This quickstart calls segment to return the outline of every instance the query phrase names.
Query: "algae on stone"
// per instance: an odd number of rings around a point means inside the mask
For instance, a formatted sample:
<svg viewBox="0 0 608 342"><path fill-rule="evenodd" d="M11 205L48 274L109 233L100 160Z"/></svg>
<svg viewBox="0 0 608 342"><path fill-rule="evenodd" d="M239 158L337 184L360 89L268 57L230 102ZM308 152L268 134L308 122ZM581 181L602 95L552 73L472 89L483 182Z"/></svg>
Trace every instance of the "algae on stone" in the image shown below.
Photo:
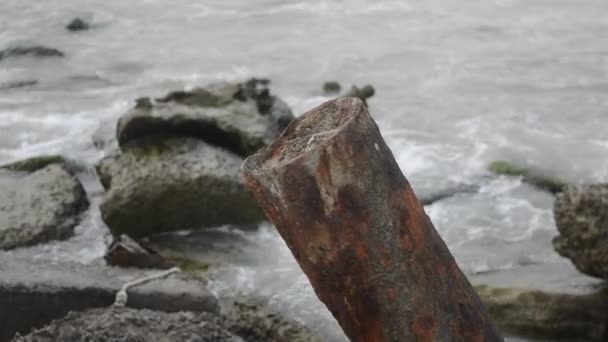
<svg viewBox="0 0 608 342"><path fill-rule="evenodd" d="M543 174L543 173L528 167L519 166L506 161L493 161L488 166L488 170L493 173L498 175L515 176L521 176L523 181L543 190L556 194L564 190L567 185L567 183L555 177Z"/></svg>
<svg viewBox="0 0 608 342"><path fill-rule="evenodd" d="M149 98L138 98L136 106L119 120L117 128L117 138L121 146L131 141L145 138L188 137L197 138L215 146L225 148L245 158L271 142L295 118L287 105L277 97L270 94L267 81L259 79L252 79L244 83L219 83L187 91L174 91L152 102Z"/></svg>
<svg viewBox="0 0 608 342"><path fill-rule="evenodd" d="M62 156L58 155L44 155L40 156L34 157L4 165L0 166L0 169L7 169L13 171L30 172L28 173L34 172L43 168L51 164L66 164L66 160Z"/></svg>

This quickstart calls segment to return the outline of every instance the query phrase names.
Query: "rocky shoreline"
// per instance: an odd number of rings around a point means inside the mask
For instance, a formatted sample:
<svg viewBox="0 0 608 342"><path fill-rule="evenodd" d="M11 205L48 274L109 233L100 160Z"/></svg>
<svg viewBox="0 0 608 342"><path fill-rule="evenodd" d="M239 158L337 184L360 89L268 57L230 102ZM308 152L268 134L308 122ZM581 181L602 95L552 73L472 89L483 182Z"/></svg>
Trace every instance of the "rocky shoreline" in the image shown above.
<svg viewBox="0 0 608 342"><path fill-rule="evenodd" d="M142 98L118 120L115 136L99 138L103 145L114 144L117 148L98 161L95 170L104 191L100 214L115 241L108 249L104 264L81 265L22 259L0 253L0 302L7 305L0 305L0 341L24 341L67 341L85 339L111 341L127 335L133 339L191 341L321 341L321 337L298 322L270 311L258 300L217 298L205 285L210 272L226 255L201 243L192 244L180 231L204 231L226 225L253 230L265 217L238 175L243 159L271 142L295 118L286 103L271 93L269 79L252 79L241 83L220 83L190 90L173 91L158 99ZM555 265L555 280L533 277L538 270L531 266L519 271L471 276L471 280L493 317L505 331L544 338L574 337L600 341L608 337L608 297L602 281L578 273L568 264ZM89 205L87 195L78 178L78 163L59 156L41 156L0 167L0 250L7 250L69 238ZM537 171L503 162L493 162L487 169L501 177L515 177L556 195L555 217L559 235L553 241L557 253L570 259L577 269L590 276L607 280L608 230L603 212L608 204L608 193L604 185L573 187ZM162 269L179 266L183 272L133 288L126 309L113 306L116 293L125 283ZM463 192L478 192L477 184L464 184L420 198L426 206ZM343 94L368 99L375 93L371 86L351 89ZM20 54L61 57L45 50L23 50ZM334 94L341 89L339 83L324 84L324 91ZM20 49L0 53L0 58L16 58ZM238 247L240 242L236 240L230 243Z"/></svg>

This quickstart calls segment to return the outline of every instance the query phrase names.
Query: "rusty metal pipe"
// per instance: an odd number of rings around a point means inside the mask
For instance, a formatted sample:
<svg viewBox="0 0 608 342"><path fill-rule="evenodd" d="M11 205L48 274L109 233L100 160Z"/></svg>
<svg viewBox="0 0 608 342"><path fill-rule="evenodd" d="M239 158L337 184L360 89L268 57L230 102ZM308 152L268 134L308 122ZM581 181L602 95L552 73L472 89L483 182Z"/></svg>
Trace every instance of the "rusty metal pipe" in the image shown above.
<svg viewBox="0 0 608 342"><path fill-rule="evenodd" d="M243 165L243 174L246 182L292 252L320 299L329 309L351 341L371 342L390 341L503 341L474 291L435 229L398 165L362 101L355 98L340 98L328 102L299 117L269 146L246 160Z"/></svg>

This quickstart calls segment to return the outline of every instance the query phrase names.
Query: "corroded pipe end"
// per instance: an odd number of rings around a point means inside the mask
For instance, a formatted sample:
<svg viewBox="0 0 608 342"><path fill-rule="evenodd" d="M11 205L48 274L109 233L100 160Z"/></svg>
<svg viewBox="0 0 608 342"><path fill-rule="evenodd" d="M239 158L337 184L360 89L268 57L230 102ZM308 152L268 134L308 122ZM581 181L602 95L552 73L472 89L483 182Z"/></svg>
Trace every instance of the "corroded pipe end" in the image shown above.
<svg viewBox="0 0 608 342"><path fill-rule="evenodd" d="M269 169L288 163L305 155L325 144L351 123L356 116L368 115L365 104L360 99L352 97L344 97L329 101L313 109L294 120L277 139L267 147L246 159L242 166L242 172L246 178L264 172Z"/></svg>

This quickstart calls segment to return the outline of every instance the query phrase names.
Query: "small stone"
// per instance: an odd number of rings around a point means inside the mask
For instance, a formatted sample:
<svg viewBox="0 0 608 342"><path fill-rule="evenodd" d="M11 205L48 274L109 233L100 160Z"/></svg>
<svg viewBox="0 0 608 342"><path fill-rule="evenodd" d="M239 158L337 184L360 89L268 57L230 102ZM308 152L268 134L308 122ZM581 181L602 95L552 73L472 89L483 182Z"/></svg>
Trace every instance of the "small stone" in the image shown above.
<svg viewBox="0 0 608 342"><path fill-rule="evenodd" d="M324 83L322 88L324 93L326 94L330 94L339 93L341 89L341 86L339 82L335 81L329 81Z"/></svg>
<svg viewBox="0 0 608 342"><path fill-rule="evenodd" d="M125 267L146 268L168 269L176 265L168 261L154 251L146 247L144 247L128 236L123 234L112 242L112 243L108 248L104 258L107 264L113 266Z"/></svg>
<svg viewBox="0 0 608 342"><path fill-rule="evenodd" d="M87 22L80 18L74 18L66 27L66 29L70 31L80 31L87 30L91 27L90 26Z"/></svg>
<svg viewBox="0 0 608 342"><path fill-rule="evenodd" d="M579 271L588 275L608 280L608 215L608 184L594 184L578 187L569 187L563 192L557 196L554 206L554 216L559 235L553 239L553 246L557 253L569 259Z"/></svg>
<svg viewBox="0 0 608 342"><path fill-rule="evenodd" d="M358 87L353 85L349 91L344 95L347 97L355 97L361 99L367 107L367 99L375 95L375 89L370 85L366 85L361 88Z"/></svg>

